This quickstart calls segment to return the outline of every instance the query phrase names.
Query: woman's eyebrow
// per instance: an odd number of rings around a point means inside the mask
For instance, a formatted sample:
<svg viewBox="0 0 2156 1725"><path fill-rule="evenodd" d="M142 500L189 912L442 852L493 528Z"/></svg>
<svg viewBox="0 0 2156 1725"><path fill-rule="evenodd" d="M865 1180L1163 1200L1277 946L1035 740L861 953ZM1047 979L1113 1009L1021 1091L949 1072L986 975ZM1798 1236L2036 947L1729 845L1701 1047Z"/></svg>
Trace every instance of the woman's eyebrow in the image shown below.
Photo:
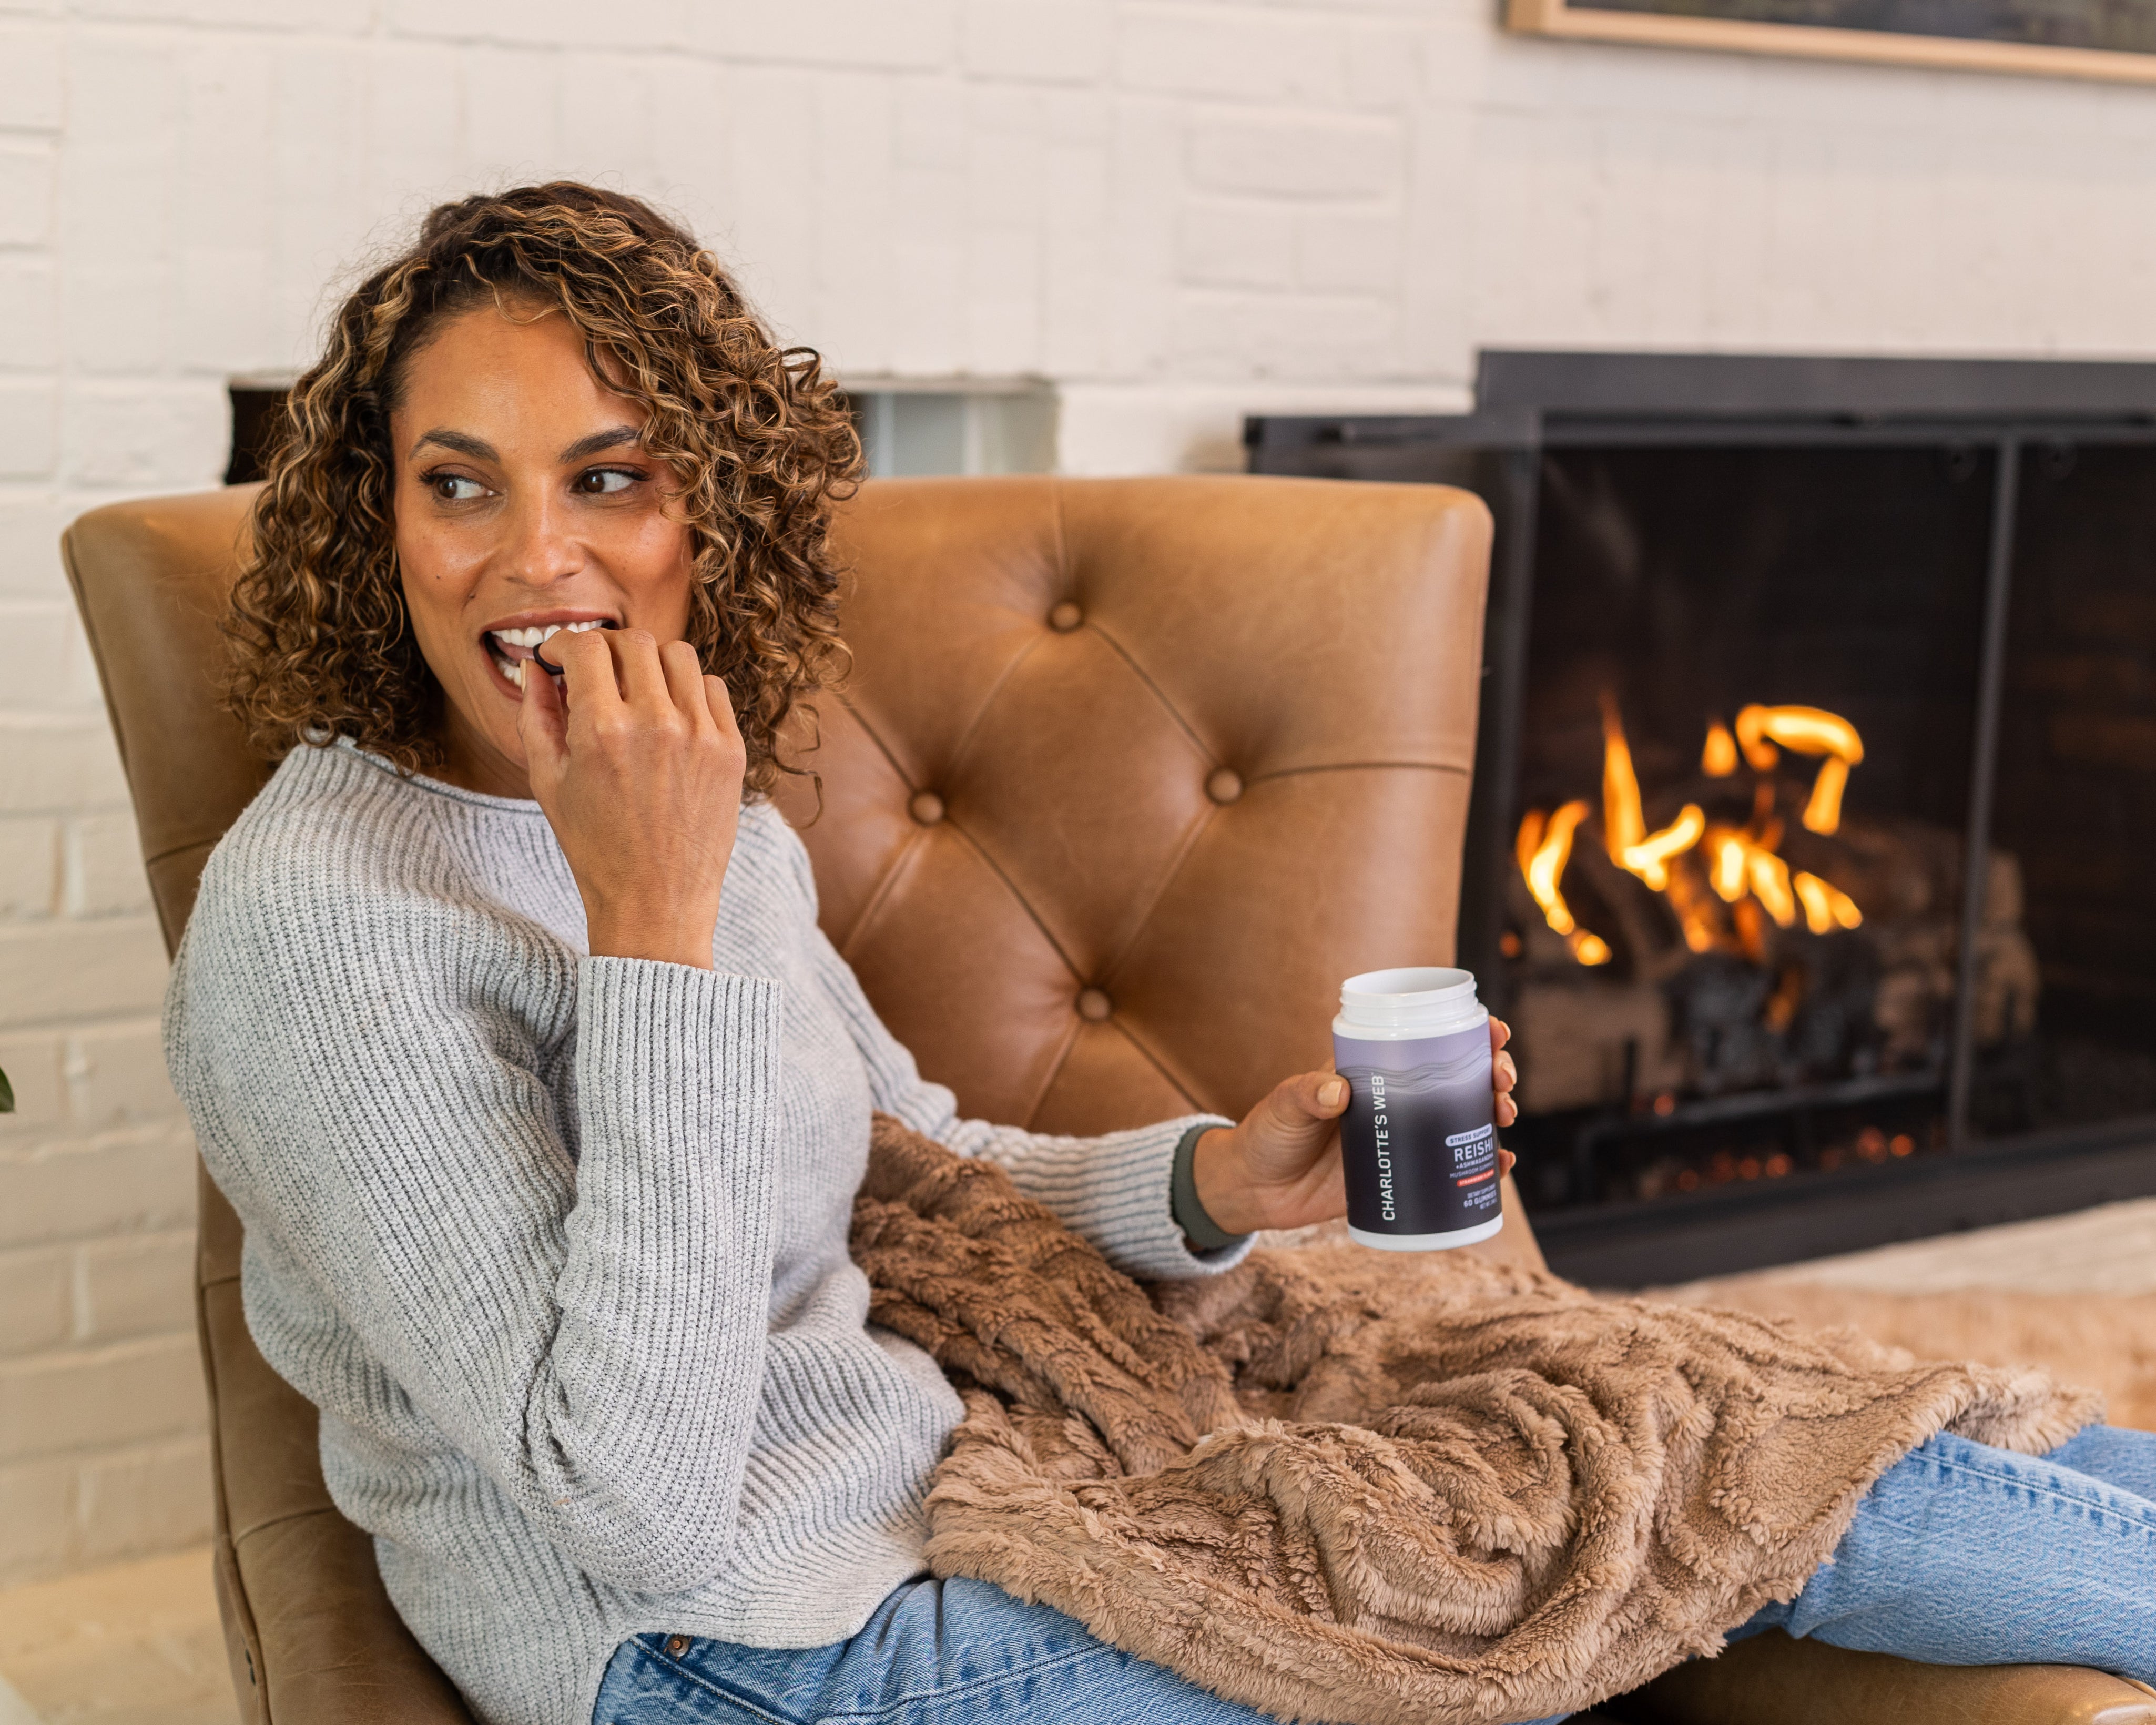
<svg viewBox="0 0 2156 1725"><path fill-rule="evenodd" d="M604 450L639 442L641 434L637 426L622 425L588 435L564 449L557 459L562 465L572 464Z"/></svg>
<svg viewBox="0 0 2156 1725"><path fill-rule="evenodd" d="M438 428L424 432L413 445L408 459L414 459L421 449L430 444L484 461L496 461L499 458L494 447L480 439L448 429Z"/></svg>

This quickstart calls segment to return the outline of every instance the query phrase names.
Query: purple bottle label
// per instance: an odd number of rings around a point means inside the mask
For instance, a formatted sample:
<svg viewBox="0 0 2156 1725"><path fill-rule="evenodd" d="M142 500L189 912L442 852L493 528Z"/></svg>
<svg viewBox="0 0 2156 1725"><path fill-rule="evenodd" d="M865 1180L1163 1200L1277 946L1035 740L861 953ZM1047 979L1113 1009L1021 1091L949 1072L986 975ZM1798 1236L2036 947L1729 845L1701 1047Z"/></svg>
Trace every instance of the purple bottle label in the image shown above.
<svg viewBox="0 0 2156 1725"><path fill-rule="evenodd" d="M1363 1233L1414 1235L1455 1232L1496 1220L1501 1211L1489 1032L1481 1025L1414 1040L1364 1040L1334 1032L1336 1069L1351 1085L1351 1096L1340 1127L1350 1224Z"/></svg>

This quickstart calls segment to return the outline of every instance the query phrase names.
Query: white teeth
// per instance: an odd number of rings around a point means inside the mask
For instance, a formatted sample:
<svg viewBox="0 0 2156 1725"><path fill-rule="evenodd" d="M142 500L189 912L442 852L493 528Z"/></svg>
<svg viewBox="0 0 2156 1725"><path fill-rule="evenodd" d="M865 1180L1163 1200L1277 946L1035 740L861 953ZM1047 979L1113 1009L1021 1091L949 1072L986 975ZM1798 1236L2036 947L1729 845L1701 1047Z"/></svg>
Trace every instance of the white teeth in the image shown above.
<svg viewBox="0 0 2156 1725"><path fill-rule="evenodd" d="M591 619L565 624L495 629L488 633L505 644L535 649L554 634L563 632L581 633L604 628L603 619Z"/></svg>
<svg viewBox="0 0 2156 1725"><path fill-rule="evenodd" d="M533 654L549 639L559 633L583 633L608 627L605 619L592 619L564 624L493 629L486 632L490 654L506 677L521 690L525 685L525 669L530 660L511 657L506 648L519 648Z"/></svg>

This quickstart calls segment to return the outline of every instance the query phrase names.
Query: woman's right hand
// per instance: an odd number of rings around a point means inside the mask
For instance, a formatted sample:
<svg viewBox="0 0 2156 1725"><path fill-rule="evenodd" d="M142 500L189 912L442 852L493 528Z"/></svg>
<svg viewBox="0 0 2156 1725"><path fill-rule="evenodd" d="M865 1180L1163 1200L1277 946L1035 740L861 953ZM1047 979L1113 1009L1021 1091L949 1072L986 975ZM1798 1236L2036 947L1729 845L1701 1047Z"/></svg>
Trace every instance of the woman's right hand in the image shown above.
<svg viewBox="0 0 2156 1725"><path fill-rule="evenodd" d="M720 896L740 813L746 752L723 681L703 673L695 648L681 639L660 644L649 632L632 629L556 634L540 649L564 669L563 687L536 664L526 669L519 724L531 787L567 859L586 909L591 954L653 959L710 968Z"/></svg>

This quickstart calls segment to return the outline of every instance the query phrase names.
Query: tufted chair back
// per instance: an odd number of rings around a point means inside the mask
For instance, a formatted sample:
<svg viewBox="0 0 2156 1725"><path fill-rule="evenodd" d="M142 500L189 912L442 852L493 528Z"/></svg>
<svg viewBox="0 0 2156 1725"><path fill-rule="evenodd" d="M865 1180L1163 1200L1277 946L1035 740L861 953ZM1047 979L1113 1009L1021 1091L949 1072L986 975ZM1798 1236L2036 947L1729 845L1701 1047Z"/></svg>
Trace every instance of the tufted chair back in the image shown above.
<svg viewBox="0 0 2156 1725"><path fill-rule="evenodd" d="M840 554L860 573L844 607L856 663L844 702L822 702L823 818L804 785L783 799L814 858L825 927L899 1037L973 1114L1055 1132L1097 1132L1204 1107L1239 1115L1281 1076L1327 1063L1341 978L1380 965L1450 962L1474 745L1489 517L1473 496L1445 489L1224 477L1062 482L1031 478L871 484L841 519Z"/></svg>
<svg viewBox="0 0 2156 1725"><path fill-rule="evenodd" d="M1275 479L877 481L843 511L838 547L852 571L844 620L857 661L849 692L822 701L821 803L805 782L783 799L813 853L825 925L891 1028L976 1114L1063 1132L1108 1129L1201 1107L1239 1114L1280 1076L1326 1061L1338 980L1358 969L1449 958L1473 746L1488 514L1460 491ZM322 1485L314 1409L261 1361L241 1312L238 1219L203 1179L197 1293L213 1438L218 1580L238 1695L250 1722L466 1721L463 1703L389 1607L367 1537L339 1515ZM64 549L126 766L146 861L168 943L180 937L208 853L267 775L215 698L216 616L233 577L252 488L106 506L70 528ZM1523 1224L1492 1244L1533 1258Z"/></svg>

